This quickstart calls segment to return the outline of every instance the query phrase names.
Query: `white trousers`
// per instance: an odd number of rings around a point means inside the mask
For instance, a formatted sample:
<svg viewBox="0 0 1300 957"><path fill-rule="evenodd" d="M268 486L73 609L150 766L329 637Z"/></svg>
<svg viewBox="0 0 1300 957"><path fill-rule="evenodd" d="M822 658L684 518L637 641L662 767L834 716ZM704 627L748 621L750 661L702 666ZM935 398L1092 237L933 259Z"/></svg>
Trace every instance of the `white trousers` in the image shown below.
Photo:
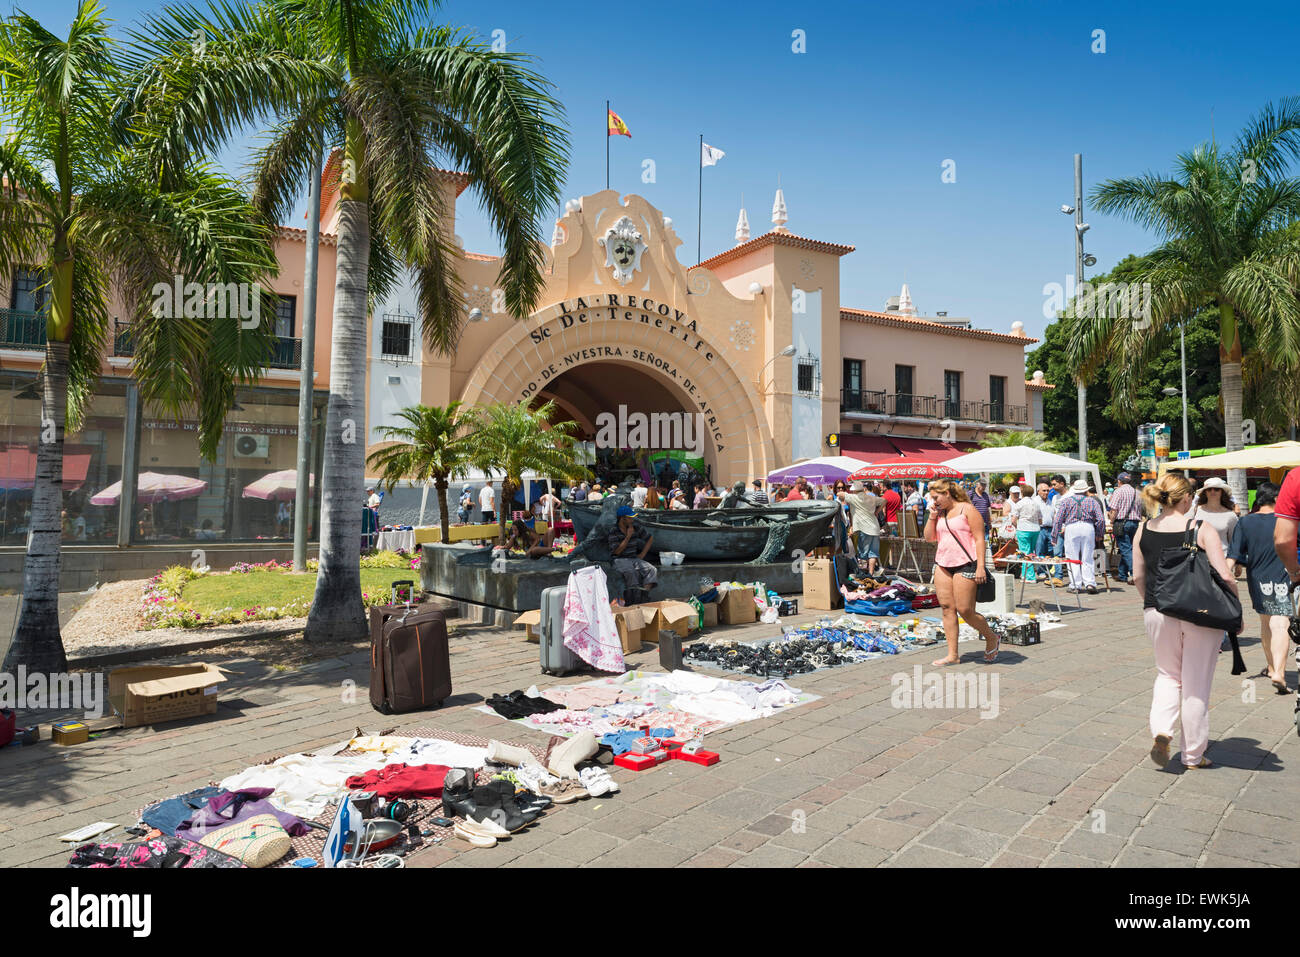
<svg viewBox="0 0 1300 957"><path fill-rule="evenodd" d="M1065 543L1065 557L1071 560L1067 565L1071 588L1095 586L1096 580L1093 556L1095 539L1095 528L1091 522L1076 522L1064 526L1062 530ZM1082 564L1073 564L1074 560L1078 560Z"/></svg>

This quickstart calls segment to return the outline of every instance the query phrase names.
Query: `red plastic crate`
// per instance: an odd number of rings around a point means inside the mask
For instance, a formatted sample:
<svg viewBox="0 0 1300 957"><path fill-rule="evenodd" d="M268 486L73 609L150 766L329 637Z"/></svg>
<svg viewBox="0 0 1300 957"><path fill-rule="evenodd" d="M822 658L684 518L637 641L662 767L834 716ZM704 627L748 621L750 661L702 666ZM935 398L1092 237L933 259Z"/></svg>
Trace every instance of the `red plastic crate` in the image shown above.
<svg viewBox="0 0 1300 957"><path fill-rule="evenodd" d="M652 756L627 752L614 758L613 762L616 766L635 771L647 770L661 763L667 758L656 758Z"/></svg>
<svg viewBox="0 0 1300 957"><path fill-rule="evenodd" d="M705 766L712 766L720 761L720 755L716 752L708 751L702 749L693 753L686 753L678 746L669 751L669 757L673 759L687 761Z"/></svg>

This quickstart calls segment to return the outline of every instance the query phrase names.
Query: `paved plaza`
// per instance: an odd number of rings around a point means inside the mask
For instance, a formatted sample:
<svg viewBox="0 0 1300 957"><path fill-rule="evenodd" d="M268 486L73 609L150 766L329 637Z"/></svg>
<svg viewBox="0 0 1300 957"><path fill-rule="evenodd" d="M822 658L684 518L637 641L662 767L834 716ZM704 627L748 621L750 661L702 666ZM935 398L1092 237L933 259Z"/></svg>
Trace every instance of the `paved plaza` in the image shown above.
<svg viewBox="0 0 1300 957"><path fill-rule="evenodd" d="M978 709L904 709L891 705L891 675L928 664L942 652L933 649L800 676L789 683L822 697L814 702L709 735L706 745L723 756L711 769L676 761L642 774L614 769L622 792L553 809L540 823L489 850L475 850L461 843L424 848L408 857L407 867L632 866L995 866L1102 867L1294 866L1300 863L1300 825L1293 808L1300 786L1300 747L1292 717L1294 696L1276 696L1265 679L1250 679L1264 664L1255 636L1243 645L1248 675L1230 676L1231 654L1221 654L1212 699L1210 757L1217 767L1202 771L1159 771L1146 755L1153 661L1132 587L1083 598L1087 612L1066 615L1067 628L1046 631L1042 645L1005 649L995 666L980 663L981 642L963 643L960 671L998 676L997 716L985 720ZM252 658L236 644L201 657L233 670L215 717L190 722L110 732L87 744L66 748L46 744L4 751L0 866L63 866L69 850L56 836L96 820L132 823L143 804L206 784L271 757L339 742L354 732L422 725L540 744L546 737L473 709L492 693L581 682L591 677L546 678L538 669L537 647L516 631L458 622L450 642L455 695L437 712L382 717L367 704L369 653L365 647L296 667ZM773 626L749 625L717 631L741 639L771 634ZM633 667L659 671L655 646L628 658Z"/></svg>

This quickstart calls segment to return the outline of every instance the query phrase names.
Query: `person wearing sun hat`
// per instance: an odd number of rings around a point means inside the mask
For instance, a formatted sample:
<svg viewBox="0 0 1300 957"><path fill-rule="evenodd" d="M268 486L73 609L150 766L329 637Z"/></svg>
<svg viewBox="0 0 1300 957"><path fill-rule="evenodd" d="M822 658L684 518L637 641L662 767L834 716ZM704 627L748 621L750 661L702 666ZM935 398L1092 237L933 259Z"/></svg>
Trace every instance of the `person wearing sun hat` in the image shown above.
<svg viewBox="0 0 1300 957"><path fill-rule="evenodd" d="M1072 484L1067 493L1058 500L1053 529L1053 543L1064 542L1070 581L1069 591L1074 592L1085 590L1090 594L1097 594L1093 554L1095 549L1102 546L1105 528L1105 517L1099 499L1089 495L1090 487L1086 480L1080 479Z"/></svg>
<svg viewBox="0 0 1300 957"><path fill-rule="evenodd" d="M1230 486L1221 478L1216 476L1205 480L1196 498L1197 507L1195 519L1213 527L1219 536L1225 552L1228 552L1238 520Z"/></svg>

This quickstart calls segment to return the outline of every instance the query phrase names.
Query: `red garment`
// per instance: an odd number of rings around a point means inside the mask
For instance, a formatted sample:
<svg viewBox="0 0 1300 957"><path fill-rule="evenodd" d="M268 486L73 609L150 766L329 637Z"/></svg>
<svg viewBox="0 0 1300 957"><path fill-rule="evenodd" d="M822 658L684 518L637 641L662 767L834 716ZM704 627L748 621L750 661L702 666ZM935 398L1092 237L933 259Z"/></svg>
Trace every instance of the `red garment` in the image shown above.
<svg viewBox="0 0 1300 957"><path fill-rule="evenodd" d="M891 523L896 521L899 510L901 506L901 496L891 488L887 488L883 495L886 512L886 522Z"/></svg>
<svg viewBox="0 0 1300 957"><path fill-rule="evenodd" d="M395 763L348 778L346 784L349 789L373 791L379 796L389 798L432 798L441 797L444 779L450 768L446 766L431 764L411 766Z"/></svg>
<svg viewBox="0 0 1300 957"><path fill-rule="evenodd" d="M1275 513L1280 517L1292 519L1300 519L1300 468L1294 468L1286 476L1280 490L1275 506Z"/></svg>
<svg viewBox="0 0 1300 957"><path fill-rule="evenodd" d="M795 487L782 501L787 501L804 500L805 496Z"/></svg>

